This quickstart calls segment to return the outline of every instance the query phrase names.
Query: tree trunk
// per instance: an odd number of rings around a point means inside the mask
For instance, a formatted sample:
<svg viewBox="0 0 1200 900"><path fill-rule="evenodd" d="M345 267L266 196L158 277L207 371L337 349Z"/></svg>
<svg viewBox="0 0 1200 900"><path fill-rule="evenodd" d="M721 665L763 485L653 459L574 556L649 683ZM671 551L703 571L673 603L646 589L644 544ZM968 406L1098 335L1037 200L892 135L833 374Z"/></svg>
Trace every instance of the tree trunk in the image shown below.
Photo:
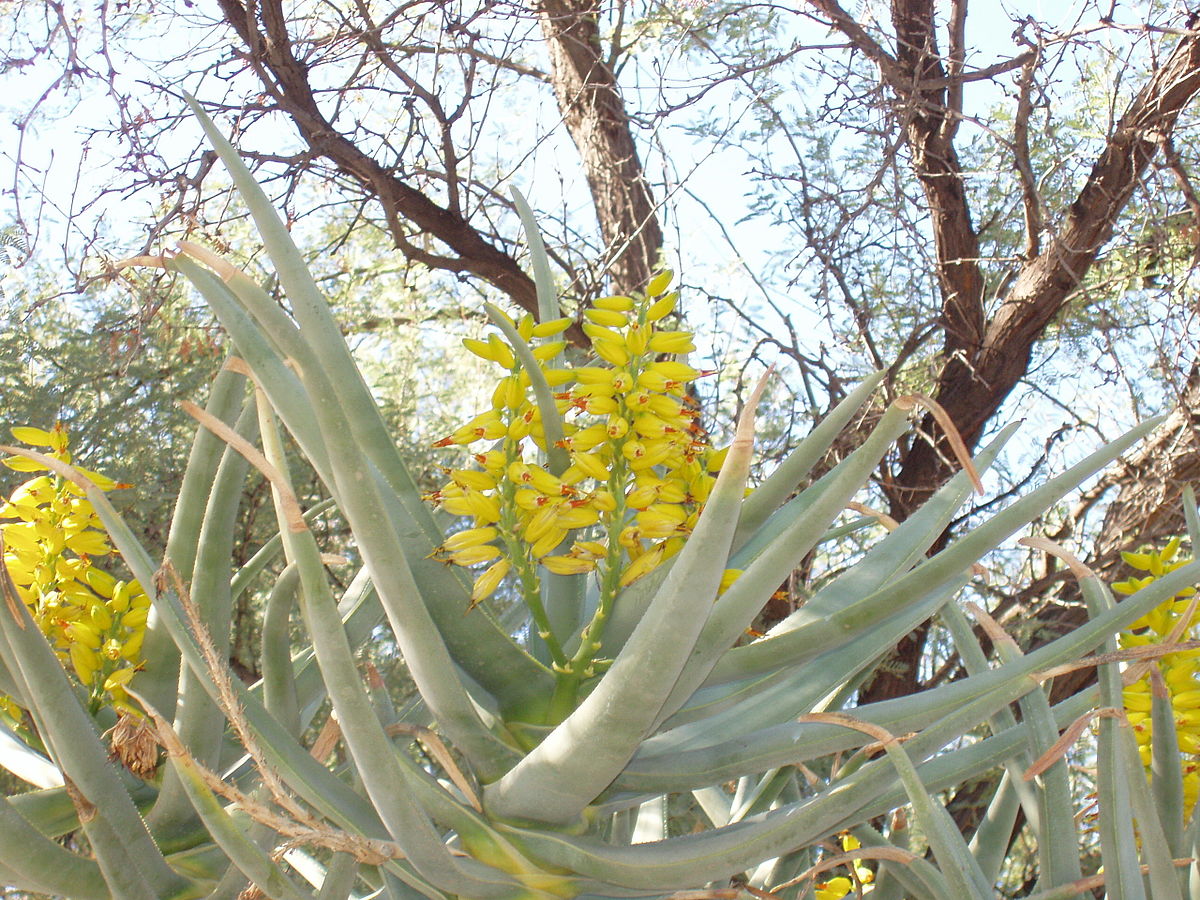
<svg viewBox="0 0 1200 900"><path fill-rule="evenodd" d="M664 243L653 198L635 146L628 115L612 69L603 56L598 27L599 5L591 0L542 0L537 11L551 62L551 77L562 118L581 156L601 231L613 290L622 294L645 286L658 262Z"/></svg>

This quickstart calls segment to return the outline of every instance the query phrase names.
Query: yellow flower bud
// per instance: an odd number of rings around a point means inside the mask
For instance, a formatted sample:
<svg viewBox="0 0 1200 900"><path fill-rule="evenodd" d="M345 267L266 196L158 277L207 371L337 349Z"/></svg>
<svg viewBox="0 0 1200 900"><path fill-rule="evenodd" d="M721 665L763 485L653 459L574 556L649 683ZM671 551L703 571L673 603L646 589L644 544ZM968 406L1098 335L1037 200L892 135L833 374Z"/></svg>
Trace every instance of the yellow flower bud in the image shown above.
<svg viewBox="0 0 1200 900"><path fill-rule="evenodd" d="M629 565L620 576L619 583L621 587L627 586L650 572L662 562L663 554L663 547L658 545L640 556Z"/></svg>
<svg viewBox="0 0 1200 900"><path fill-rule="evenodd" d="M552 359L564 350L566 346L566 341L553 341L538 346L532 349L532 354L535 359L540 362L546 362Z"/></svg>
<svg viewBox="0 0 1200 900"><path fill-rule="evenodd" d="M601 308L595 308L585 311L584 316L590 323L611 328L622 328L629 324L629 318L625 313Z"/></svg>
<svg viewBox="0 0 1200 900"><path fill-rule="evenodd" d="M594 570L596 566L596 560L569 556L553 556L549 555L543 557L538 561L552 573L562 575L570 575L586 573Z"/></svg>
<svg viewBox="0 0 1200 900"><path fill-rule="evenodd" d="M601 482L606 482L610 476L609 464L601 457L593 453L575 453L572 457L572 462L589 477Z"/></svg>
<svg viewBox="0 0 1200 900"><path fill-rule="evenodd" d="M98 668L98 662L97 657L93 649L79 643L72 643L69 649L69 654L72 666L81 682L86 685L90 685Z"/></svg>
<svg viewBox="0 0 1200 900"><path fill-rule="evenodd" d="M497 561L475 579L470 599L471 607L491 596L496 590L511 568L511 562L505 558Z"/></svg>
<svg viewBox="0 0 1200 900"><path fill-rule="evenodd" d="M632 310L635 304L633 298L626 296L616 295L596 299L593 303L593 308L623 312L627 312Z"/></svg>
<svg viewBox="0 0 1200 900"><path fill-rule="evenodd" d="M673 271L669 269L665 269L653 277L648 284L646 290L647 297L656 297L663 293L670 285L674 277Z"/></svg>
<svg viewBox="0 0 1200 900"><path fill-rule="evenodd" d="M674 310L678 297L677 291L664 296L657 300L647 309L646 320L651 323L656 322L666 317Z"/></svg>
<svg viewBox="0 0 1200 900"><path fill-rule="evenodd" d="M489 544L484 544L464 548L449 554L449 560L457 565L467 567L498 559L503 554L499 547Z"/></svg>
<svg viewBox="0 0 1200 900"><path fill-rule="evenodd" d="M93 650L99 649L101 642L99 634L94 627L81 621L76 621L68 624L64 630L66 637L71 641L82 645Z"/></svg>
<svg viewBox="0 0 1200 900"><path fill-rule="evenodd" d="M660 331L650 336L648 347L651 352L657 353L684 354L694 352L696 348L691 333L684 331Z"/></svg>
<svg viewBox="0 0 1200 900"><path fill-rule="evenodd" d="M570 318L563 317L535 325L532 331L532 336L540 338L551 337L560 334L568 328L572 321Z"/></svg>
<svg viewBox="0 0 1200 900"><path fill-rule="evenodd" d="M498 531L495 527L487 526L478 528L465 529L447 537L443 544L444 549L451 552L462 550L466 548L488 543L496 539L498 535Z"/></svg>

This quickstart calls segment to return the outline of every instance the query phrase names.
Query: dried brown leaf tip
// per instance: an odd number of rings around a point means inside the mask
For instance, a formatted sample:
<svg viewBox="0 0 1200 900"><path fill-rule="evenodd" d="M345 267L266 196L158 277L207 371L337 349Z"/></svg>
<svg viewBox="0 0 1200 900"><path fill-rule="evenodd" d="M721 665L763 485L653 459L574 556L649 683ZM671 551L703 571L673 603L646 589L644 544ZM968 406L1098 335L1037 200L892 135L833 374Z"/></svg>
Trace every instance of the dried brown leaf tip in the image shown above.
<svg viewBox="0 0 1200 900"><path fill-rule="evenodd" d="M153 729L148 721L140 716L122 711L118 715L118 721L108 732L112 758L117 760L136 776L145 779L152 777L158 765L158 743Z"/></svg>

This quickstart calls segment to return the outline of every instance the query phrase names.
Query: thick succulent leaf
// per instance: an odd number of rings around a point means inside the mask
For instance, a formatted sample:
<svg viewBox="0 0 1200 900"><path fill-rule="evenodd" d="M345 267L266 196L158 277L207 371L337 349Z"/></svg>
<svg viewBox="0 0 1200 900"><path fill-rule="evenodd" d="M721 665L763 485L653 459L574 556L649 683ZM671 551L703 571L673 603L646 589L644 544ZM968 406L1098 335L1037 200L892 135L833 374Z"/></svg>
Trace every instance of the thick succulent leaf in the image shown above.
<svg viewBox="0 0 1200 900"><path fill-rule="evenodd" d="M175 505L168 534L166 554L185 581L190 581L210 494L225 447L208 429L199 428L196 432ZM178 649L156 616L151 615L142 646L143 658L155 661L139 677L139 692L158 708L170 709L177 698L180 669ZM224 367L214 379L206 407L208 413L232 426L242 408L245 391L245 377Z"/></svg>
<svg viewBox="0 0 1200 900"><path fill-rule="evenodd" d="M191 584L192 595L196 598L198 614L220 653L227 654L232 616L232 596L229 577L232 566L237 515L244 489L248 465L240 455L227 448L216 469L202 520ZM197 761L211 769L219 764L225 727L225 715L209 697L205 683L209 679L184 669L179 676L177 701L171 702L165 709L175 711L174 727ZM160 796L148 816L149 825L158 832L169 834L184 831L196 816L187 791L172 769L165 774ZM252 440L257 432L253 403L247 400L234 430Z"/></svg>
<svg viewBox="0 0 1200 900"><path fill-rule="evenodd" d="M0 797L0 858L8 870L5 884L42 893L71 897L75 900L108 900L109 893L102 880L100 868L96 862L73 853L41 833L28 821L6 797Z"/></svg>
<svg viewBox="0 0 1200 900"><path fill-rule="evenodd" d="M54 764L42 753L25 744L6 723L0 721L0 766L23 781L38 788L51 788L61 786L63 782L62 774Z"/></svg>
<svg viewBox="0 0 1200 900"><path fill-rule="evenodd" d="M485 614L464 616L470 591L460 575L430 557L443 538L406 471L384 484L384 473L363 457L363 444L352 432L353 409L345 408L323 366L310 349L311 335L297 347L288 346L289 356L307 362L299 379L243 309L262 306L261 290L246 278L229 275L227 285L181 258L176 262L201 291L257 376L269 398L336 499L343 500L340 484L355 483L360 499L369 491L392 519L387 532L400 543L374 555L407 562L420 589L408 591L406 603L422 600L456 659L506 709L533 707L550 691L551 678ZM380 484L361 485L361 472L366 471ZM379 419L373 400L370 415ZM330 457L335 441L341 449Z"/></svg>
<svg viewBox="0 0 1200 900"><path fill-rule="evenodd" d="M418 798L424 778L408 755L396 753L362 683L352 650L346 637L311 533L306 531L285 536L290 558L299 570L302 586L304 616L321 671L345 739L367 793L394 840L404 848L406 857L417 873L442 890L480 898L508 896L517 884L508 876L469 859L452 857ZM448 797L442 808L454 803Z"/></svg>
<svg viewBox="0 0 1200 900"><path fill-rule="evenodd" d="M881 608L889 610L892 604L902 604L958 577L984 554L1031 521L1090 476L1101 469L1156 427L1160 420L1156 419L1141 424L1020 499L961 537L946 549L873 594L860 598L841 598L846 604L833 608L832 603L806 604L774 628L770 637L730 651L714 671L712 678L716 679L726 672L745 674L756 671L768 671L821 651L844 640L844 634L879 616Z"/></svg>
<svg viewBox="0 0 1200 900"><path fill-rule="evenodd" d="M151 837L116 767L108 760L108 753L60 662L24 607L20 608L21 621L6 612L0 613L0 655L5 658L44 740L54 760L96 814L84 821L84 827L113 896L134 900L163 900L184 891L189 885L171 870ZM8 578L7 571L0 567L0 578Z"/></svg>
<svg viewBox="0 0 1200 900"><path fill-rule="evenodd" d="M184 786L208 832L243 874L268 897L274 900L313 900L313 894L300 888L263 849L259 847L225 809L204 781L193 761L180 757L171 757L170 762Z"/></svg>
<svg viewBox="0 0 1200 900"><path fill-rule="evenodd" d="M800 518L776 536L722 596L716 602L663 709L663 718L677 710L706 678L725 652L742 634L770 596L821 539L829 525L869 479L871 473L899 435L908 427L908 411L892 405L860 448L839 469L837 477L828 481ZM804 493L819 491L816 485Z"/></svg>
<svg viewBox="0 0 1200 900"><path fill-rule="evenodd" d="M547 322L558 318L561 314L549 261L535 216L522 193L514 185L510 191L524 231L533 269L538 305L538 321Z"/></svg>
<svg viewBox="0 0 1200 900"><path fill-rule="evenodd" d="M861 408L885 376L886 372L877 372L868 376L827 415L814 428L771 474L745 499L733 547L738 548L753 536L763 524L787 499L808 475L814 465L820 461L845 426Z"/></svg>

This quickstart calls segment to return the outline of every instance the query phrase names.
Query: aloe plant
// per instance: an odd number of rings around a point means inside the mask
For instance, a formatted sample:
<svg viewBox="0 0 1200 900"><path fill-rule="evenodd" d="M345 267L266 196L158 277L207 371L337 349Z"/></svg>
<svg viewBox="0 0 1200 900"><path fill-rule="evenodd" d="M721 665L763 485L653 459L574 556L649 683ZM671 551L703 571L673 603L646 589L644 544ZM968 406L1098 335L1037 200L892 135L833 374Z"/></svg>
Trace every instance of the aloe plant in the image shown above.
<svg viewBox="0 0 1200 900"><path fill-rule="evenodd" d="M540 898L734 895L741 889L826 900L869 889L875 897L990 897L1017 813L1023 809L1040 848L1040 897L1081 897L1086 888L1059 731L1102 705L1113 712L1099 723L1100 838L1111 897L1180 896L1195 873L1172 862L1196 850L1196 827L1159 812L1182 807L1179 773L1146 790L1136 745L1122 725L1118 654L1096 657L1102 684L1051 708L1043 683L1058 668L1114 646L1113 636L1198 580L1200 563L1181 565L1117 604L1093 575L1080 571L1092 621L1024 656L993 632L998 658L987 659L958 597L977 561L1154 428L1148 421L926 556L1014 429L1005 430L916 512L763 636L746 633L765 601L806 555L876 521L839 518L908 423L913 398L895 400L857 451L799 491L844 426L872 396L882 376L867 378L765 479L747 492L758 391L742 413L728 451L715 452L690 425L680 386L700 373L662 355L688 352L687 338L660 325L672 302L665 273L638 296L602 299L588 314L598 360L580 368L552 340L560 314L532 218L518 196L539 286L540 321L490 311L496 334L468 347L503 368L494 407L443 443L480 446L481 467L459 466L435 499L473 520L447 535L404 464L332 316L285 227L229 143L195 110L253 215L287 301L287 309L229 262L188 243L175 256L148 260L189 278L223 324L235 353L212 387L172 521L165 561L152 560L94 482L64 461L5 446L83 492L153 605L136 675L121 685L166 753L158 770L137 775L111 762L104 732L116 721L63 666L10 578L0 619L0 690L27 715L27 729L4 728L0 759L40 788L0 801L0 880L28 889L77 898L387 897ZM936 615L953 635L970 675L914 696L856 707L855 692L902 636ZM283 431L302 451L348 524L359 569L339 595L289 482ZM245 687L224 666L234 598L270 568L279 570L264 611L262 683ZM270 478L280 536L231 577L231 524L249 465ZM972 834L962 835L939 802L940 792L998 769L1006 773L988 815ZM420 698L401 709L356 654L382 632L395 642ZM290 620L297 608L308 644L288 653ZM637 422L637 403L653 404L657 421ZM900 808L882 834L873 824Z"/></svg>

